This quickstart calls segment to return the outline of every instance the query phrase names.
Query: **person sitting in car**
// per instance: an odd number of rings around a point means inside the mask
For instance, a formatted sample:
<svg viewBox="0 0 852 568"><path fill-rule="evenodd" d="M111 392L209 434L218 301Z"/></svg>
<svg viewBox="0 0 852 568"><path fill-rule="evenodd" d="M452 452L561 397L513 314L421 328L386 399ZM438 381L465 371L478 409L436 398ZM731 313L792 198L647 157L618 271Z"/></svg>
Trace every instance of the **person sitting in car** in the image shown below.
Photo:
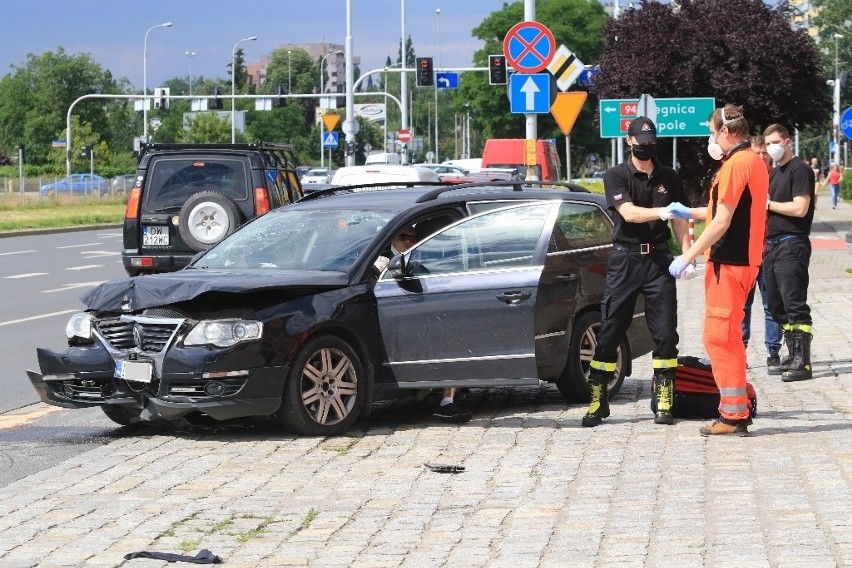
<svg viewBox="0 0 852 568"><path fill-rule="evenodd" d="M437 409L433 413L433 417L443 422L460 423L469 421L472 417L472 413L459 407L454 403L454 399L456 392L456 388L451 387L442 389L442 398ZM417 233L414 226L409 226L402 230L392 239L390 247L392 256L405 253L417 242Z"/></svg>

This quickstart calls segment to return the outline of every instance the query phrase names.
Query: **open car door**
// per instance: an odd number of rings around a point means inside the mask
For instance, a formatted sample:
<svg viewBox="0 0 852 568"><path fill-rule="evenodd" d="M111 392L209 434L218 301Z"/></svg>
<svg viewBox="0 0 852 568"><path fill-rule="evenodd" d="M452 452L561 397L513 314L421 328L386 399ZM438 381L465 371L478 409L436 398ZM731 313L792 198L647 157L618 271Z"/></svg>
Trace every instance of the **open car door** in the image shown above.
<svg viewBox="0 0 852 568"><path fill-rule="evenodd" d="M452 386L489 386L538 384L535 354L535 322L538 288L547 246L557 214L559 201L519 204L488 211L462 220L418 244L403 255L394 259L375 287L380 329L386 353L386 363L401 388L432 388Z"/></svg>

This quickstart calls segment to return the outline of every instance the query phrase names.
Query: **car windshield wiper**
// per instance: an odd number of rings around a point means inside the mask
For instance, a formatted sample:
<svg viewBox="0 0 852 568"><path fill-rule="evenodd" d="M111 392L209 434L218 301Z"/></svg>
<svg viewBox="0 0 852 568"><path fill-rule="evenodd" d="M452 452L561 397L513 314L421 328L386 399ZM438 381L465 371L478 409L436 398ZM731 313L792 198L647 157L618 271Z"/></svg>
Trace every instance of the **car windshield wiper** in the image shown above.
<svg viewBox="0 0 852 568"><path fill-rule="evenodd" d="M180 211L182 205L170 205L172 206L168 206L156 209L151 212L155 213L160 213Z"/></svg>

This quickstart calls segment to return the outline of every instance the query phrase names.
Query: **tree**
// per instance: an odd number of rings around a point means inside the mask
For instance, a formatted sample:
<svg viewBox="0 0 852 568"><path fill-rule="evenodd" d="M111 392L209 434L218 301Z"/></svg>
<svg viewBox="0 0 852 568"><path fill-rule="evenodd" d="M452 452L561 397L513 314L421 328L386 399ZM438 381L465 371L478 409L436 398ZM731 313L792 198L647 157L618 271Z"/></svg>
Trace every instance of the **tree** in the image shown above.
<svg viewBox="0 0 852 568"><path fill-rule="evenodd" d="M759 0L683 0L676 6L643 0L638 8L629 8L616 20L610 20L604 31L605 42L600 61L601 73L596 84L600 98L635 98L644 92L656 98L675 97L715 97L717 106L727 103L742 105L754 134L774 122L784 123L790 130L824 122L831 112L831 98L826 86L826 78L815 43L805 31L792 29L790 11L785 2L773 8ZM679 138L677 146L681 177L694 201L705 191L710 171L716 166L705 151L706 138ZM658 142L660 156L670 155L671 139L662 137Z"/></svg>
<svg viewBox="0 0 852 568"><path fill-rule="evenodd" d="M564 44L584 63L593 64L598 60L603 43L603 29L608 17L599 2L584 0L542 0L537 3L536 19L545 23L553 33L557 45ZM455 112L465 112L465 103L469 103L473 119L471 130L481 135L480 144L487 138L522 138L526 135L524 115L510 113L505 86L489 86L487 73L467 72L462 75L460 87L454 98ZM488 67L488 55L502 53L503 39L511 27L524 19L522 2L514 2L489 15L471 33L484 41L486 46L474 54L474 66ZM586 103L571 133L573 151L578 156L603 152L608 145L600 140L594 121L597 109L596 101L592 95ZM562 134L550 115L539 115L538 126L539 138L561 138ZM564 160L564 145L559 145ZM581 161L574 156L575 167Z"/></svg>
<svg viewBox="0 0 852 568"><path fill-rule="evenodd" d="M66 127L66 111L74 101L84 95L94 93L117 94L122 91L111 74L91 59L88 54L68 56L60 46L56 52L47 52L40 56L29 54L23 66L12 66L12 73L0 79L0 147L7 151L23 142L27 148L27 162L33 164L45 164L48 160L52 138ZM101 100L95 99L81 102L74 108L74 114L80 118L81 124L90 124L93 131L103 137L109 134L112 129L108 123L108 110L113 107Z"/></svg>
<svg viewBox="0 0 852 568"><path fill-rule="evenodd" d="M178 141L182 142L203 143L221 143L230 142L231 132L230 119L219 118L216 112L202 112L196 114L187 131L181 131Z"/></svg>

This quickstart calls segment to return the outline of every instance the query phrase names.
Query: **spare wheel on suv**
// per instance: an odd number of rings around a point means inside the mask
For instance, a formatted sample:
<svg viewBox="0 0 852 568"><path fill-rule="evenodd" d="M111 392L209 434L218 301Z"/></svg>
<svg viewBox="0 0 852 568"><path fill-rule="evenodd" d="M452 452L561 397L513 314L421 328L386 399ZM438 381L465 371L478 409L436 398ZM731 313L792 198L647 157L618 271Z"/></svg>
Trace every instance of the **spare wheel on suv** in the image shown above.
<svg viewBox="0 0 852 568"><path fill-rule="evenodd" d="M178 228L181 236L187 246L196 251L207 250L226 236L234 232L243 222L241 212L233 200L219 192L209 189L205 189L193 195L185 202L180 211Z"/></svg>

